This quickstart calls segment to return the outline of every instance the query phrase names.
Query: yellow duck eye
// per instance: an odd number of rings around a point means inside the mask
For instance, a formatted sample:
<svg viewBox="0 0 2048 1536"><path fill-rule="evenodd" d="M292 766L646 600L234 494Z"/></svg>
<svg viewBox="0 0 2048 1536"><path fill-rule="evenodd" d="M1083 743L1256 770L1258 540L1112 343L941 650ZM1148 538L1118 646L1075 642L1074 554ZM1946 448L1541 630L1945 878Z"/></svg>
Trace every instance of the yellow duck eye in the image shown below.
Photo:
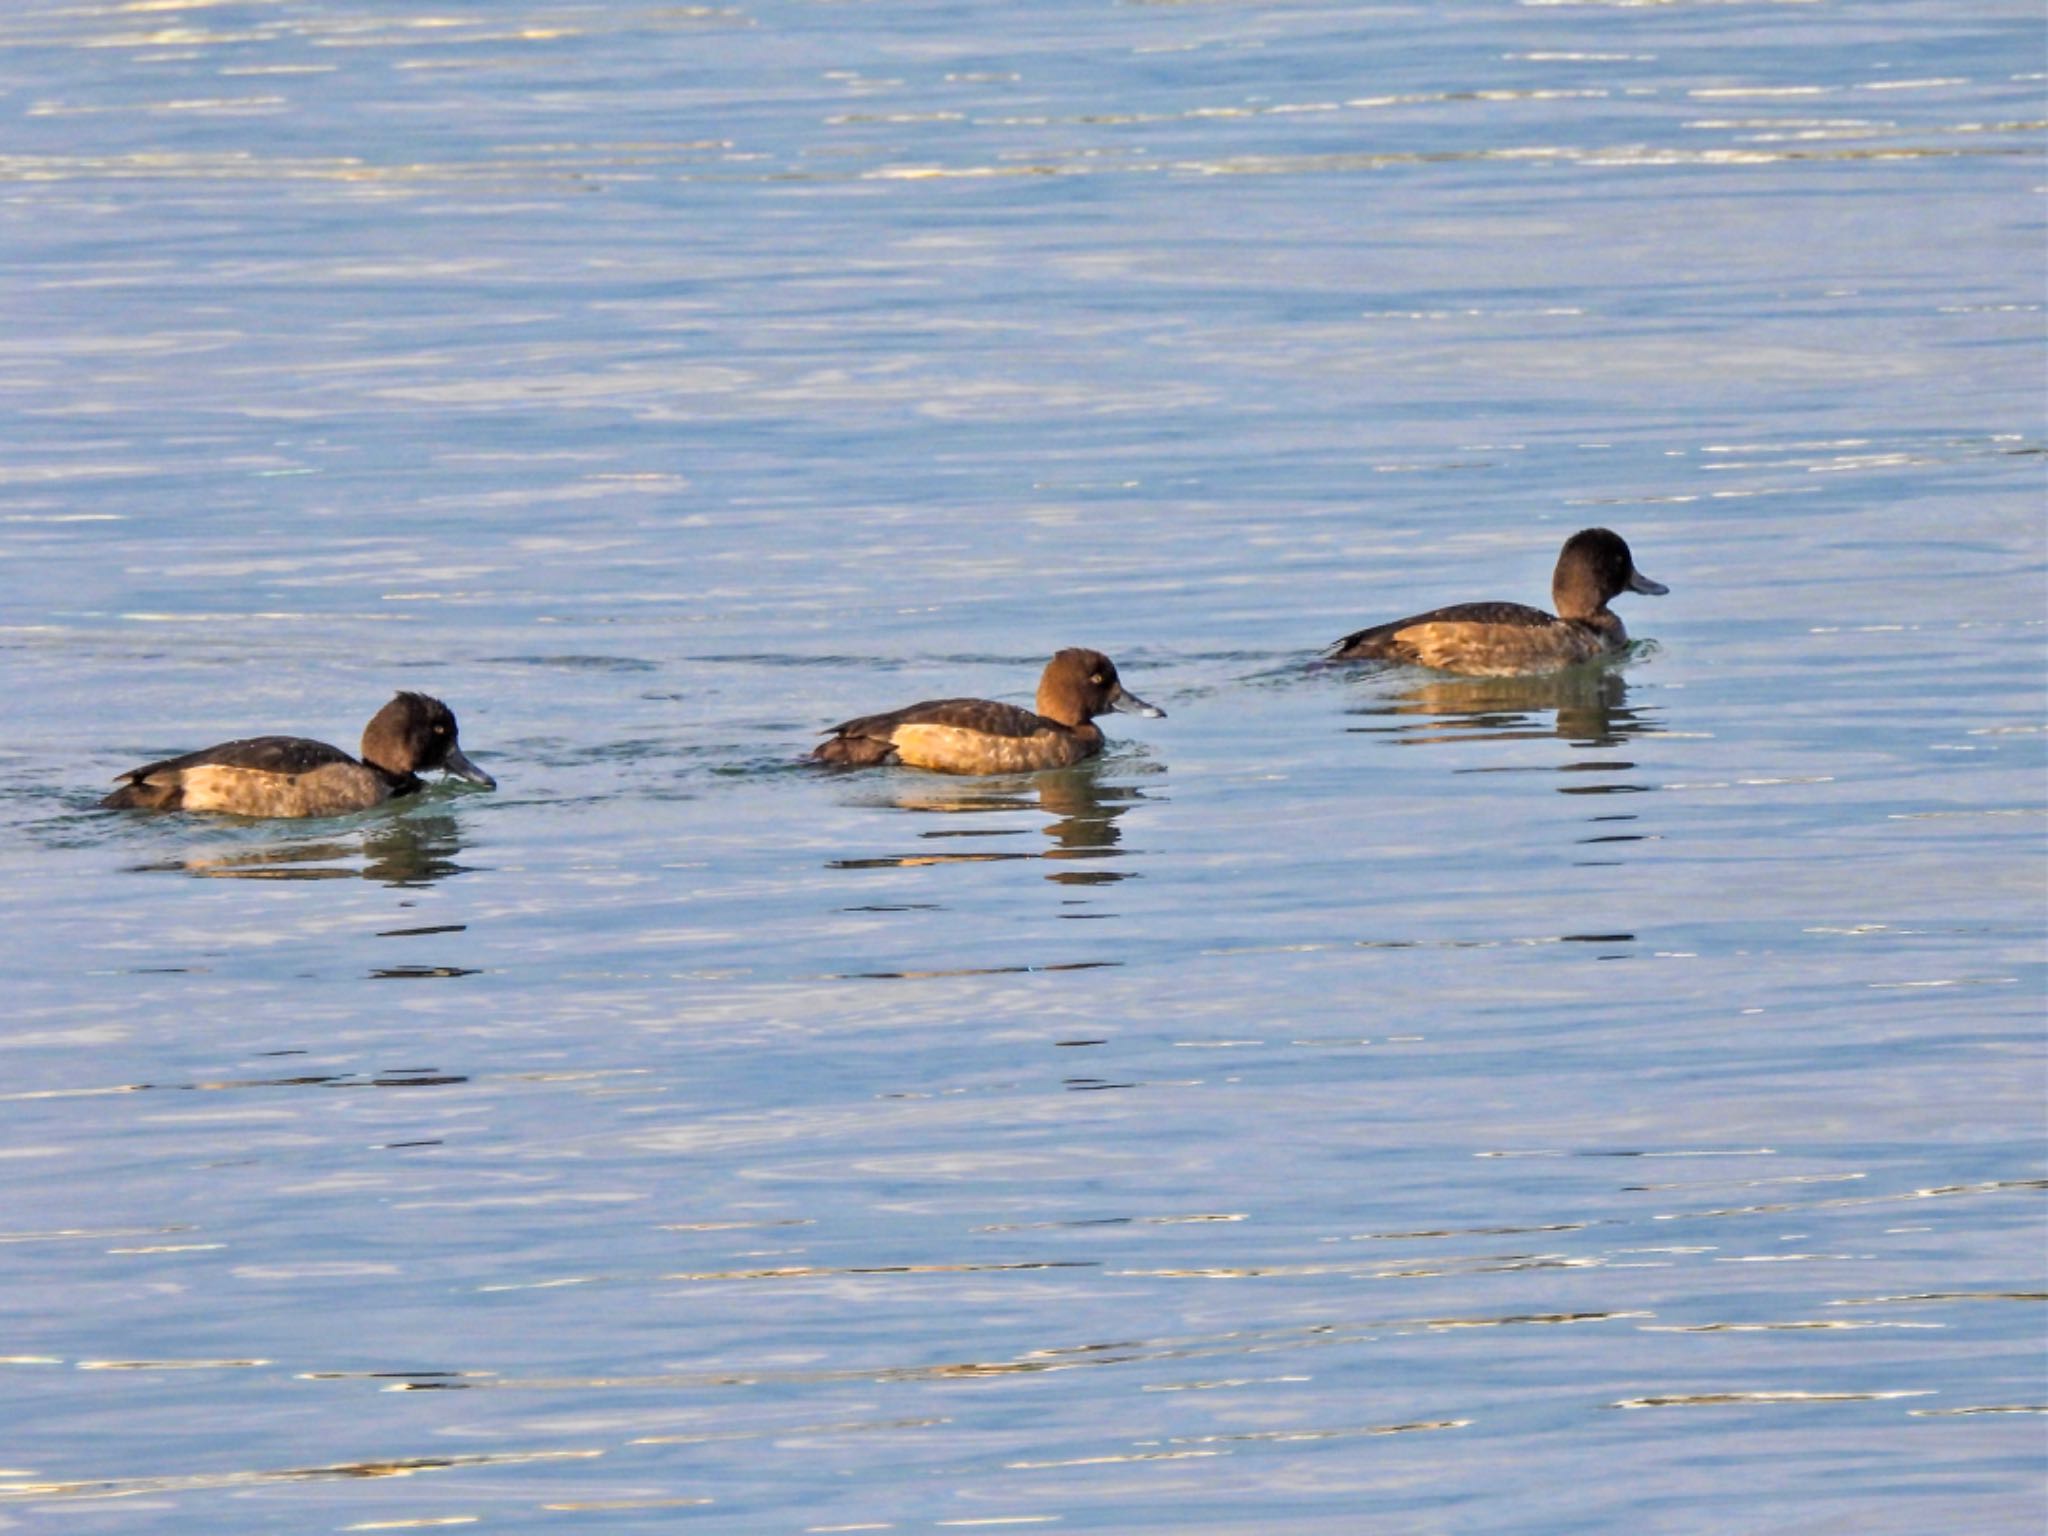
<svg viewBox="0 0 2048 1536"><path fill-rule="evenodd" d="M1098 673L1091 676L1091 683L1099 685L1103 683L1104 679L1102 675Z"/></svg>

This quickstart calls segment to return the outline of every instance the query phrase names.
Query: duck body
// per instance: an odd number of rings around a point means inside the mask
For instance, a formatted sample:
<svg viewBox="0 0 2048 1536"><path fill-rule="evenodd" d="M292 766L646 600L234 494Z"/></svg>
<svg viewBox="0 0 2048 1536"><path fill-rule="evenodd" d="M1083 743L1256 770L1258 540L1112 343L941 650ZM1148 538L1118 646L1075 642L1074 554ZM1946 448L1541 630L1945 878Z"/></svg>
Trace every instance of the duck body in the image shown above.
<svg viewBox="0 0 2048 1536"><path fill-rule="evenodd" d="M973 698L924 701L890 712L843 722L813 754L818 760L848 766L899 764L945 772L972 774L1027 772L1069 766L1100 754L1104 734L1091 720L1072 727L1017 706Z"/></svg>
<svg viewBox="0 0 2048 1536"><path fill-rule="evenodd" d="M261 817L312 817L336 815L368 808L395 797L417 792L424 782L415 775L393 775L359 761L335 746L302 737L266 736L228 742L135 769L122 776L121 785L100 803L106 808L229 813Z"/></svg>
<svg viewBox="0 0 2048 1536"><path fill-rule="evenodd" d="M1556 670L1624 651L1629 641L1623 622L1607 605L1624 590L1660 596L1669 589L1636 571L1627 543L1607 529L1587 529L1572 536L1563 547L1552 579L1555 614L1520 603L1490 602L1456 604L1361 629L1337 641L1328 653L1331 660L1398 662L1473 676L1510 676Z"/></svg>
<svg viewBox="0 0 2048 1536"><path fill-rule="evenodd" d="M848 720L830 728L827 739L810 754L817 761L843 767L903 765L956 774L1024 773L1071 766L1101 754L1105 739L1093 716L1113 710L1159 718L1165 713L1124 690L1113 663L1100 652L1072 648L1055 654L1042 676L1034 710L984 699L958 698L924 701L895 710Z"/></svg>
<svg viewBox="0 0 2048 1536"><path fill-rule="evenodd" d="M1607 613L1604 622L1591 619L1564 619L1528 605L1508 602L1478 602L1453 605L1356 632L1339 641L1331 659L1403 662L1466 675L1503 676L1561 668L1623 650L1628 640L1619 616Z"/></svg>
<svg viewBox="0 0 2048 1536"><path fill-rule="evenodd" d="M326 743L302 737L267 736L239 739L139 767L120 776L119 786L99 803L106 809L207 812L269 818L324 817L358 812L423 789L420 772L437 769L488 788L496 781L468 760L459 747L456 719L442 702L422 694L401 692L374 717L364 732L362 760Z"/></svg>

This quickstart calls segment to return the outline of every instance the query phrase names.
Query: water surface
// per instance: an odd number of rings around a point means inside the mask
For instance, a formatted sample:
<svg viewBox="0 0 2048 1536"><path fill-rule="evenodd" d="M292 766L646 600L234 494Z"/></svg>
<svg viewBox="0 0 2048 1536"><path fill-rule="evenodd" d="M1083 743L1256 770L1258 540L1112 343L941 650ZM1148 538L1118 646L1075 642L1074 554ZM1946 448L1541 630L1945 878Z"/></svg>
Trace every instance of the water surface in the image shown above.
<svg viewBox="0 0 2048 1536"><path fill-rule="evenodd" d="M28 5L2 18L0 553L0 818L0 1050L0 1521L102 1531L935 1529L1585 1531L2036 1531L2043 1496L2043 648L2040 20L2029 6L1571 5L927 5ZM441 788L404 809L308 825L111 818L91 809L113 775L148 758L263 729L352 741L393 687L447 697L498 794ZM1619 528L1670 597L1623 601L1638 653L1616 670L1522 682L1315 668L1319 647L1360 624L1461 597L1540 601L1561 539L1589 523ZM794 761L834 719L940 694L1027 698L1046 654L1068 643L1102 647L1168 720L1116 721L1102 762L1041 777L817 776Z"/></svg>

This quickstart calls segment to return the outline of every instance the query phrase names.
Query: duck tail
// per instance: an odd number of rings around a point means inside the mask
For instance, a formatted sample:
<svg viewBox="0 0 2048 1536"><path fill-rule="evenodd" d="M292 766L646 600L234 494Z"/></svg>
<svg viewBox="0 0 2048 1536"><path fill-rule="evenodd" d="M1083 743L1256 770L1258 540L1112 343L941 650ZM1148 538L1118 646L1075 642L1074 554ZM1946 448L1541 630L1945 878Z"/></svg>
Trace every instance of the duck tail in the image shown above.
<svg viewBox="0 0 2048 1536"><path fill-rule="evenodd" d="M100 808L118 810L141 810L164 811L181 809L183 797L183 786L176 778L168 781L130 778L99 802Z"/></svg>
<svg viewBox="0 0 2048 1536"><path fill-rule="evenodd" d="M1323 653L1322 660L1333 661L1391 660L1400 658L1394 638L1400 624L1383 624L1354 632L1330 644Z"/></svg>
<svg viewBox="0 0 2048 1536"><path fill-rule="evenodd" d="M852 767L876 766L898 761L894 744L890 741L871 737L838 735L829 738L813 750L810 757L819 762L835 766Z"/></svg>

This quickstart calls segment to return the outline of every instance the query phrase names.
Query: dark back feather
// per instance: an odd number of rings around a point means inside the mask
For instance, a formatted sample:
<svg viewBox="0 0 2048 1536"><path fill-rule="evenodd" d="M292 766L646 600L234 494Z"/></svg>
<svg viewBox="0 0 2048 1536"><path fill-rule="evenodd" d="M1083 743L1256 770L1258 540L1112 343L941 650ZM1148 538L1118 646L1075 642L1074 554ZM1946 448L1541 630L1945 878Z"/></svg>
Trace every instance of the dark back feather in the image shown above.
<svg viewBox="0 0 2048 1536"><path fill-rule="evenodd" d="M1393 655L1393 641L1401 631L1422 625L1455 623L1482 624L1514 628L1545 627L1559 622L1554 616L1539 609L1513 602L1479 602L1455 604L1357 631L1337 641L1330 653L1333 659L1368 659Z"/></svg>
<svg viewBox="0 0 2048 1536"><path fill-rule="evenodd" d="M140 783L162 775L168 775L203 766L222 766L283 775L296 775L337 763L352 764L357 760L336 747L312 739L284 736L265 736L222 743L177 757L145 765L118 776L121 781Z"/></svg>
<svg viewBox="0 0 2048 1536"><path fill-rule="evenodd" d="M1014 705L980 699L958 698L917 702L894 711L854 719L833 727L828 734L838 737L857 737L887 741L894 731L906 725L938 725L1006 737L1030 736L1054 724L1033 712Z"/></svg>

